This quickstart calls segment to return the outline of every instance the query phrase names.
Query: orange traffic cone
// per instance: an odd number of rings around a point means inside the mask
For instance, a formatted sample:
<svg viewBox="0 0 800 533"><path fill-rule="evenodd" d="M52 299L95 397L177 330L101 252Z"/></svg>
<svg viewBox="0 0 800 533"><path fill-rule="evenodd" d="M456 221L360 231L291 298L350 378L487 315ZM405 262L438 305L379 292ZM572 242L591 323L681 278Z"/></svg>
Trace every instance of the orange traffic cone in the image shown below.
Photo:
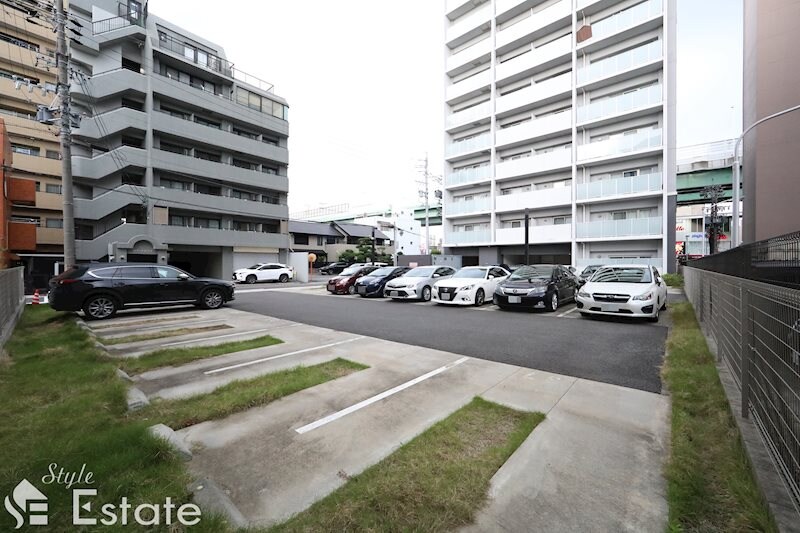
<svg viewBox="0 0 800 533"><path fill-rule="evenodd" d="M32 301L32 305L36 305L40 304L40 298L39 291L40 290L36 289L33 295Z"/></svg>

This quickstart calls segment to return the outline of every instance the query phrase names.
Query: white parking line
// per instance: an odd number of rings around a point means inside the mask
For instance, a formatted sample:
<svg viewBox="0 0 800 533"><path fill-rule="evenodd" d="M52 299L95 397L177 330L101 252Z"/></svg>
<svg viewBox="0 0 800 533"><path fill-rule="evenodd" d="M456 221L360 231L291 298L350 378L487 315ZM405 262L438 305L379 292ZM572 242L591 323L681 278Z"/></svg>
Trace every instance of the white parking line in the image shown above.
<svg viewBox="0 0 800 533"><path fill-rule="evenodd" d="M303 434L327 424L370 405L381 400L397 393L463 363L469 359L467 356L462 358L390 389L355 404L295 430L298 434Z"/></svg>
<svg viewBox="0 0 800 533"><path fill-rule="evenodd" d="M245 362L204 372L205 375L210 375L230 370L232 370L264 362L318 350L332 347L356 341L365 338L362 336L357 337L329 344L308 348L287 353Z"/></svg>
<svg viewBox="0 0 800 533"><path fill-rule="evenodd" d="M173 346L195 342L200 341L212 340L237 336L254 333L269 331L275 328L265 328L263 329L242 331L240 332L223 335L188 340L162 344L161 346Z"/></svg>
<svg viewBox="0 0 800 533"><path fill-rule="evenodd" d="M568 310L557 315L557 317L563 317L577 310L577 306L574 307Z"/></svg>

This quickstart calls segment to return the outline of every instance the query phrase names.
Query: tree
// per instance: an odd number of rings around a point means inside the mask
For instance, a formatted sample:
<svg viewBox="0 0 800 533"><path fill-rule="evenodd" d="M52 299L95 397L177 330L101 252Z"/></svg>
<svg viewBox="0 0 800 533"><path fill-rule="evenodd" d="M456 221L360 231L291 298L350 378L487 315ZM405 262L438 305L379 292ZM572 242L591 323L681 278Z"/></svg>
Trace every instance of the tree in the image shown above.
<svg viewBox="0 0 800 533"><path fill-rule="evenodd" d="M357 252L351 249L346 249L339 254L338 260L344 262L351 263L358 262Z"/></svg>

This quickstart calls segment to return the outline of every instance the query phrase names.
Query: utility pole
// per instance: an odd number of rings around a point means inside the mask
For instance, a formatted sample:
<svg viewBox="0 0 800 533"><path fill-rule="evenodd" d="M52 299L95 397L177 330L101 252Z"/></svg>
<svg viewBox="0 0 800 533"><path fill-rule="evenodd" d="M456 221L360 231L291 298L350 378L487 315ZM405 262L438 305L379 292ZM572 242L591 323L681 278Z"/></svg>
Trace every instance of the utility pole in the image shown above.
<svg viewBox="0 0 800 533"><path fill-rule="evenodd" d="M55 0L55 6L54 21L56 29L57 45L56 57L57 67L57 84L61 110L60 140L62 159L62 182L63 216L64 251L65 271L75 267L76 263L74 206L71 158L71 120L69 86L69 58L66 40L66 23L67 19L63 0Z"/></svg>
<svg viewBox="0 0 800 533"><path fill-rule="evenodd" d="M376 255L375 240L376 239L375 234L375 228L372 228L371 235L371 252L372 256L371 258L371 262L375 262Z"/></svg>
<svg viewBox="0 0 800 533"><path fill-rule="evenodd" d="M709 244L709 255L717 254L717 248L719 232L719 226L718 205L724 191L722 185L711 185L703 188L701 192L701 196L709 200L711 204L710 211L710 224L708 230L707 236Z"/></svg>
<svg viewBox="0 0 800 533"><path fill-rule="evenodd" d="M529 244L529 223L530 219L529 212L529 208L525 208L524 213L524 245L525 265L530 265Z"/></svg>
<svg viewBox="0 0 800 533"><path fill-rule="evenodd" d="M430 255L430 230L429 226L430 220L429 214L430 204L430 179L437 183L441 183L441 176L433 176L429 171L429 164L428 155L426 151L425 158L422 162L422 167L416 167L420 171L424 173L424 179L416 182L421 187L418 192L420 197L424 198L425 202L425 252ZM442 191L437 189L435 192L437 198L441 197Z"/></svg>

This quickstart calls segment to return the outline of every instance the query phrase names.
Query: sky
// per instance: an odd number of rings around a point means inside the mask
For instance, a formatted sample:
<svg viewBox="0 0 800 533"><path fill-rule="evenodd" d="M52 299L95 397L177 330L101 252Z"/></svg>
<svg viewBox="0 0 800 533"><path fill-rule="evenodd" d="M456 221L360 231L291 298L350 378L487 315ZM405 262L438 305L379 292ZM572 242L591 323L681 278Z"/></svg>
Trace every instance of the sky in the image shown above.
<svg viewBox="0 0 800 533"><path fill-rule="evenodd" d="M225 0L150 0L148 11L222 46L235 67L272 83L277 94L289 102L290 212L294 214L325 205L348 204L351 209L369 205L402 207L419 203L417 183L427 154L430 173L441 176L443 167L444 89L443 0L405 0L401 3L382 0ZM742 40L742 0L678 0L677 145L684 146L736 137L741 132Z"/></svg>

